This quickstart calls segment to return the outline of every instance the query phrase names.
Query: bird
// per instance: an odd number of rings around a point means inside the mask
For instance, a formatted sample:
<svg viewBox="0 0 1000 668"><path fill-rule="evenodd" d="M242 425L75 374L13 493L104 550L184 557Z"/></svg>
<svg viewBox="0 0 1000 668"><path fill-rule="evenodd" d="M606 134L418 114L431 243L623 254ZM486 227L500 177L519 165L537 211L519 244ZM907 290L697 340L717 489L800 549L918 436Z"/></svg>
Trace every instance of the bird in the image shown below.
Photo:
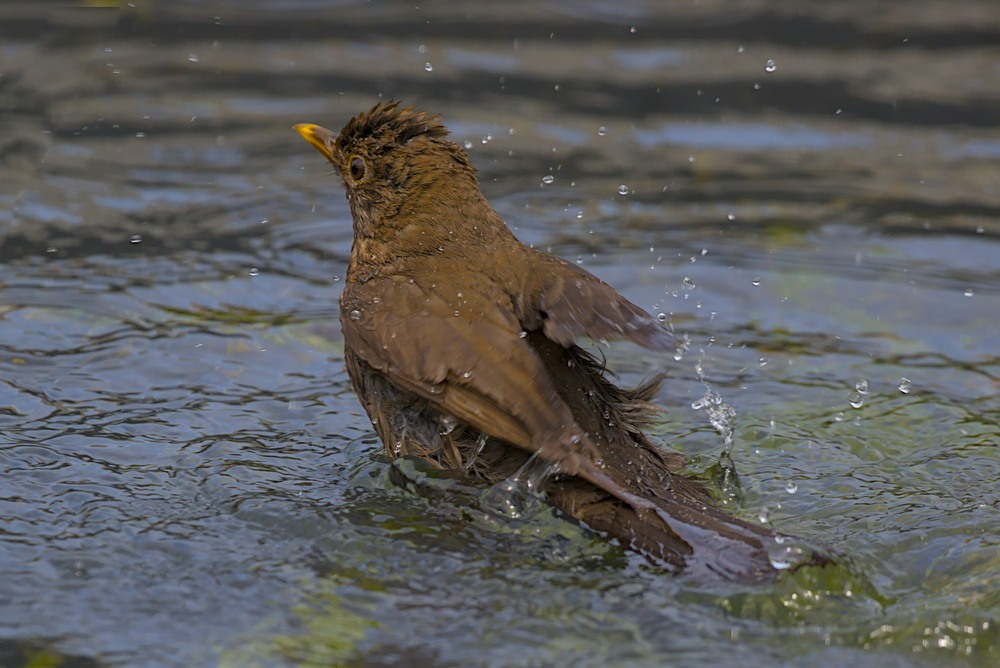
<svg viewBox="0 0 1000 668"><path fill-rule="evenodd" d="M739 518L716 506L705 484L684 474L684 456L652 441L644 432L661 410L652 402L665 378L661 372L632 389L616 386L603 360L585 347L586 341L626 340L659 354L675 351L674 336L660 321L577 264L521 243L483 194L473 165L463 148L451 140L440 116L389 100L351 118L339 133L307 122L292 127L327 159L344 186L352 217L353 239L340 305L345 364L354 389L390 459L409 456L489 486L528 476L539 494L570 518L642 555L666 571L705 580L768 582L790 566L824 563L826 557L812 545Z"/></svg>

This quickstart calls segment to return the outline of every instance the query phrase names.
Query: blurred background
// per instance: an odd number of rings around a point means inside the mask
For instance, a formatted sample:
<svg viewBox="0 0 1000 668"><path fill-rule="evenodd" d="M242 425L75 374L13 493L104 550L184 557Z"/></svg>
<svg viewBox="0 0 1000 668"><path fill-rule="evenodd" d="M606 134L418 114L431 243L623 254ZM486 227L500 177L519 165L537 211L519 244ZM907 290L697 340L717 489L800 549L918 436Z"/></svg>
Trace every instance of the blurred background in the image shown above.
<svg viewBox="0 0 1000 668"><path fill-rule="evenodd" d="M791 2L738 1L429 3L232 0L59 3L34 0L0 6L0 666L658 665L716 666L738 653L743 666L806 665L902 666L996 665L1000 604L1000 15L995 0ZM688 455L692 472L712 481L729 450L742 486L717 489L732 512L842 551L839 567L789 575L772 586L709 586L671 577L534 501L507 518L479 509L481 491L408 461L386 462L343 371L337 303L351 241L350 211L330 167L290 127L308 121L335 129L384 98L438 112L479 170L484 192L522 240L578 262L672 325L685 343L674 360L618 343L602 351L624 383L664 367L670 374L659 400L668 410L656 438Z"/></svg>

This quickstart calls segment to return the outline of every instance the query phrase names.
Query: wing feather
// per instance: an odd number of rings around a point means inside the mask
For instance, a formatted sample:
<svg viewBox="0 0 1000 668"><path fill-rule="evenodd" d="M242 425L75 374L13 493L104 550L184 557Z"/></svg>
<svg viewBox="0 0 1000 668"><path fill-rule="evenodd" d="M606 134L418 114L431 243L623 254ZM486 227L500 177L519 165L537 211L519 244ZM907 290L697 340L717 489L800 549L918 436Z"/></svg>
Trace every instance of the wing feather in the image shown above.
<svg viewBox="0 0 1000 668"><path fill-rule="evenodd" d="M537 322L548 338L566 347L584 335L594 340L623 338L650 349L663 351L674 348L673 335L648 313L622 296L610 286L585 270L563 259L540 254L553 267L550 271L533 272L521 292L527 299L520 309L522 320Z"/></svg>

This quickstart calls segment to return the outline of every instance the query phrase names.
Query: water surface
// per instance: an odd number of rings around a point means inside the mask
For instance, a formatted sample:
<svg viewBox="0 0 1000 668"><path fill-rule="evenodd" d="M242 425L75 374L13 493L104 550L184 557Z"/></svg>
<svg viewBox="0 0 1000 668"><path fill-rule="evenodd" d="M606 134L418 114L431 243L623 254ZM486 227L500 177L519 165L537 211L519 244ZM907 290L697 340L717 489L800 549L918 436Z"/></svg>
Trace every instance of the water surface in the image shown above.
<svg viewBox="0 0 1000 668"><path fill-rule="evenodd" d="M16 2L0 6L0 203L0 641L4 665L25 665L41 656L66 665L686 665L846 665L994 665L1000 648L1000 426L1000 129L1000 18L991 2L835 3L519 3L498 9L384 3L148 2L120 10ZM670 410L655 435L690 456L692 470L711 478L726 447L708 408L732 407L732 456L742 484L731 511L842 551L842 567L786 577L771 587L708 586L668 576L536 503L515 519L478 511L478 490L409 462L386 463L343 370L337 303L351 237L349 211L330 169L289 127L303 121L336 127L381 98L398 98L441 113L478 168L485 193L523 240L580 263L671 324L688 342L679 361L618 343L603 351L624 383L663 367L671 373L659 400Z"/></svg>

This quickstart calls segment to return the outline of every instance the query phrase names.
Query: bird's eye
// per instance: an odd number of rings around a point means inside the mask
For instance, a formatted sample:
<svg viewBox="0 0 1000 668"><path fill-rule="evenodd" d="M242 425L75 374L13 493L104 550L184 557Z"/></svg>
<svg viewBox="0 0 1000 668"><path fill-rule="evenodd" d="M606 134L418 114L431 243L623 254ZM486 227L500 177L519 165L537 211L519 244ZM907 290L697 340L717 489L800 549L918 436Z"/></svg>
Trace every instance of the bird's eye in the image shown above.
<svg viewBox="0 0 1000 668"><path fill-rule="evenodd" d="M366 168L364 160L359 157L353 157L350 162L349 171L352 178L356 181L360 181L365 176Z"/></svg>

